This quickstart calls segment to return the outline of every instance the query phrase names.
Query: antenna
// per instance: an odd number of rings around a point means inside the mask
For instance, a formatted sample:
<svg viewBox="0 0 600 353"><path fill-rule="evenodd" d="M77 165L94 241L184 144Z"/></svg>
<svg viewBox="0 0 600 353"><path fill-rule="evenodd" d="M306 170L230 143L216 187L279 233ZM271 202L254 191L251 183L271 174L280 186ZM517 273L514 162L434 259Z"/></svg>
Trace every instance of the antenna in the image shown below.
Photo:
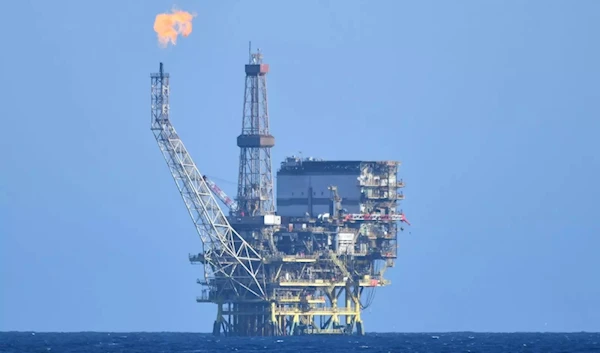
<svg viewBox="0 0 600 353"><path fill-rule="evenodd" d="M249 41L249 63L252 63L252 52L251 45L251 41Z"/></svg>

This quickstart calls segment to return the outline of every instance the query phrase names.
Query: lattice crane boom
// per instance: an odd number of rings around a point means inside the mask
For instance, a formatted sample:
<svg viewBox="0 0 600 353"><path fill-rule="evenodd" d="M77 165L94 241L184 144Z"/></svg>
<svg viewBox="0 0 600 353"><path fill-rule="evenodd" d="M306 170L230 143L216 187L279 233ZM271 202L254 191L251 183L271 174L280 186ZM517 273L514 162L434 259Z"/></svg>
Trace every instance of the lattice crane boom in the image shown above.
<svg viewBox="0 0 600 353"><path fill-rule="evenodd" d="M238 210L238 206L236 202L232 199L220 188L219 188L217 184L206 176L204 176L204 179L211 190L215 196L219 198L232 212L236 212Z"/></svg>
<svg viewBox="0 0 600 353"><path fill-rule="evenodd" d="M261 255L244 239L232 228L219 206L206 181L197 167L169 119L169 75L163 71L163 64L160 62L160 72L151 75L151 107L152 115L151 128L161 151L169 168L202 242L203 252L204 275L208 283L217 283L221 281L229 281L228 287L238 294L243 291L241 287L257 297L265 298L265 284L264 271Z"/></svg>

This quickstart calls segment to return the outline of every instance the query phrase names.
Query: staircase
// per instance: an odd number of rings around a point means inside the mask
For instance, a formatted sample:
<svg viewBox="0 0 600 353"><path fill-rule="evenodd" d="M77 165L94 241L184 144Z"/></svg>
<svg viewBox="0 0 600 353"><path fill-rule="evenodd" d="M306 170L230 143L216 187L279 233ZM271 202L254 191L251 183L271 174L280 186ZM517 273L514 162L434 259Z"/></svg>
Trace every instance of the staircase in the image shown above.
<svg viewBox="0 0 600 353"><path fill-rule="evenodd" d="M334 252L331 252L330 255L332 262L341 270L344 277L351 278L351 275L347 269L346 265L340 260Z"/></svg>

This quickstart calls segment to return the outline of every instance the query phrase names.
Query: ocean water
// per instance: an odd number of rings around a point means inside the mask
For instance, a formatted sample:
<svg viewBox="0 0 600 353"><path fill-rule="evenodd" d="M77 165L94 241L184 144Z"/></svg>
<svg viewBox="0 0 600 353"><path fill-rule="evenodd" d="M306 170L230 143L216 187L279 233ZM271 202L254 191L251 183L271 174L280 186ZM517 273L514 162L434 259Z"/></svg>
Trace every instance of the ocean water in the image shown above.
<svg viewBox="0 0 600 353"><path fill-rule="evenodd" d="M579 352L600 353L600 333L418 333L403 334L399 333L379 334L372 333L362 337L352 336L307 336L285 337L217 338L209 334L187 333L99 333L93 332L64 333L0 332L0 353L31 353L42 352L46 353L79 352L93 353L130 352L141 353L182 352L191 353L234 352L238 353L253 352L309 353L324 352L401 353L457 353L461 352L480 353L539 352L550 353L572 353Z"/></svg>

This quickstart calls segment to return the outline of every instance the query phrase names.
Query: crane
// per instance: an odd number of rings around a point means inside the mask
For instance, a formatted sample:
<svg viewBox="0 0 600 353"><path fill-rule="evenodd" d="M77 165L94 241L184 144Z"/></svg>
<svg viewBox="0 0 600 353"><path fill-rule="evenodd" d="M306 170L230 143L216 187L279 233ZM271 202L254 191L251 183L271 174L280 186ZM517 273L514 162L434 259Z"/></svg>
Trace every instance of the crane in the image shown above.
<svg viewBox="0 0 600 353"><path fill-rule="evenodd" d="M206 180L197 167L171 122L169 116L169 74L163 71L163 64L160 63L159 72L151 75L151 129L193 222L202 244L201 262L204 266L204 276L207 284L215 294L226 295L231 297L252 295L261 300L266 299L264 266L261 254L233 229L218 204Z"/></svg>
<svg viewBox="0 0 600 353"><path fill-rule="evenodd" d="M220 201L224 203L230 210L230 211L235 212L238 210L238 204L225 193L222 189L217 186L215 182L210 179L205 175L203 177L208 186L216 197L218 197Z"/></svg>

